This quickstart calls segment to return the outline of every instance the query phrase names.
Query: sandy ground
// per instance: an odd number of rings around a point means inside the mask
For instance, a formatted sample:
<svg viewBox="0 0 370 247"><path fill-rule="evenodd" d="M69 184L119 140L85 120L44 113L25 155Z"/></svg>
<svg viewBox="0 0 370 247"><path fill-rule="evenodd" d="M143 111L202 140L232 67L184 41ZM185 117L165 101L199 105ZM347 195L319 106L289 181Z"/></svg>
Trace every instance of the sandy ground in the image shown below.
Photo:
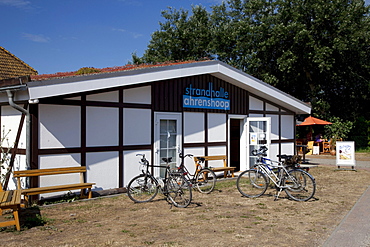
<svg viewBox="0 0 370 247"><path fill-rule="evenodd" d="M173 207L167 203L162 195L158 195L153 202L138 204L134 203L124 194L41 207L23 210L21 214L22 232L17 232L11 227L0 231L1 242L7 246L191 246L321 246L324 242L370 184L370 171L363 169L355 171L339 171L331 164L324 164L310 169L310 173L316 178L317 190L314 198L307 202L298 202L290 200L282 193L280 198L275 202L273 197L275 190L270 188L264 196L252 199L242 197L235 185L235 179L220 180L217 184L216 191L206 195L193 191L193 202L189 207L184 209Z"/></svg>

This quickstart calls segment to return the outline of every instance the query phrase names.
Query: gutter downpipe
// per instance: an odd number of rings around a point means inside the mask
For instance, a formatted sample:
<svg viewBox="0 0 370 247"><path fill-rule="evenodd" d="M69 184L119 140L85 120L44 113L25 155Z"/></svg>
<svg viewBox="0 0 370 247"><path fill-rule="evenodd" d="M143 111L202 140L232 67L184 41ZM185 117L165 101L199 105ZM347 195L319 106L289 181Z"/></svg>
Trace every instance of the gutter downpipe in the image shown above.
<svg viewBox="0 0 370 247"><path fill-rule="evenodd" d="M26 169L30 169L31 159L31 149L30 151L31 144L31 140L30 136L31 130L31 122L30 115L29 111L28 111L22 107L14 103L13 99L14 95L12 91L10 90L6 90L8 97L9 105L13 107L15 109L21 112L26 115Z"/></svg>

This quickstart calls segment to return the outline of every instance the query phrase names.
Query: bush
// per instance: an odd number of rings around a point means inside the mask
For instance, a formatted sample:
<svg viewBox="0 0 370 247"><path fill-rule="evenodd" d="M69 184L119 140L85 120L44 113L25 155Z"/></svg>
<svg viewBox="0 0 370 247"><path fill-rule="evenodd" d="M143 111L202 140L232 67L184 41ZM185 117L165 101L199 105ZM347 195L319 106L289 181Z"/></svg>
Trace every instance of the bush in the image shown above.
<svg viewBox="0 0 370 247"><path fill-rule="evenodd" d="M82 67L84 68L80 68L76 73L76 75L81 75L86 74L97 73L101 72L101 70L96 68L90 67Z"/></svg>
<svg viewBox="0 0 370 247"><path fill-rule="evenodd" d="M331 139L333 146L337 140L342 140L346 139L351 130L353 126L353 122L349 121L345 121L337 117L332 117L329 121L333 124L329 125L326 125L325 128L327 135L328 139Z"/></svg>

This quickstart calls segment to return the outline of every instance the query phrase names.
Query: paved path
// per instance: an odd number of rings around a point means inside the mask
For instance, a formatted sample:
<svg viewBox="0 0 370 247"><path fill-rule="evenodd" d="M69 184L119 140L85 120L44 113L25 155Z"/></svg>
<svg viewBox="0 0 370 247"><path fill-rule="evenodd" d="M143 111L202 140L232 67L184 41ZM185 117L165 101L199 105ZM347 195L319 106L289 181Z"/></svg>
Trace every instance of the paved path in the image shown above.
<svg viewBox="0 0 370 247"><path fill-rule="evenodd" d="M336 158L335 156L325 155L310 155L306 156L306 161L310 162L309 163L325 165L336 166ZM357 160L354 162L356 162L355 169L361 169L370 170L370 156L365 156L367 157L361 157ZM341 168L351 168L351 166L343 166L342 164Z"/></svg>
<svg viewBox="0 0 370 247"><path fill-rule="evenodd" d="M325 247L369 247L370 245L370 185L367 189L349 212L328 238L323 245ZM314 156L312 155L307 157L307 160L311 163L319 164L324 165L336 166L336 161L334 157ZM370 170L370 159L359 159L356 163L355 169L363 169Z"/></svg>

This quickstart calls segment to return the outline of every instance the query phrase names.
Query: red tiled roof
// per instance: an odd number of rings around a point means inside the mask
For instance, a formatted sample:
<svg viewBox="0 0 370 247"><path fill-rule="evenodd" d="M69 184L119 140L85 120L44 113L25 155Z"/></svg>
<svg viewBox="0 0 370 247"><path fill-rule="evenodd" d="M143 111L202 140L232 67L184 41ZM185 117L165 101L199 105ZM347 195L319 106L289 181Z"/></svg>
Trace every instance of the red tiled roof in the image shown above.
<svg viewBox="0 0 370 247"><path fill-rule="evenodd" d="M159 63L155 64L146 64L134 65L130 64L122 66L109 67L100 69L95 68L91 68L95 71L99 71L97 72L82 75L77 73L79 72L78 71L68 72L59 72L54 74L50 74L32 75L30 80L37 81L61 78L78 76L82 76L94 74L112 73L115 72L133 70L148 68L161 67L167 66L184 64L200 62L202 61L199 61L192 60L190 61L168 62ZM207 60L201 60L204 61L209 61Z"/></svg>
<svg viewBox="0 0 370 247"><path fill-rule="evenodd" d="M0 80L19 77L31 75L37 75L38 73L37 71L24 62L8 51L2 47L0 47Z"/></svg>

